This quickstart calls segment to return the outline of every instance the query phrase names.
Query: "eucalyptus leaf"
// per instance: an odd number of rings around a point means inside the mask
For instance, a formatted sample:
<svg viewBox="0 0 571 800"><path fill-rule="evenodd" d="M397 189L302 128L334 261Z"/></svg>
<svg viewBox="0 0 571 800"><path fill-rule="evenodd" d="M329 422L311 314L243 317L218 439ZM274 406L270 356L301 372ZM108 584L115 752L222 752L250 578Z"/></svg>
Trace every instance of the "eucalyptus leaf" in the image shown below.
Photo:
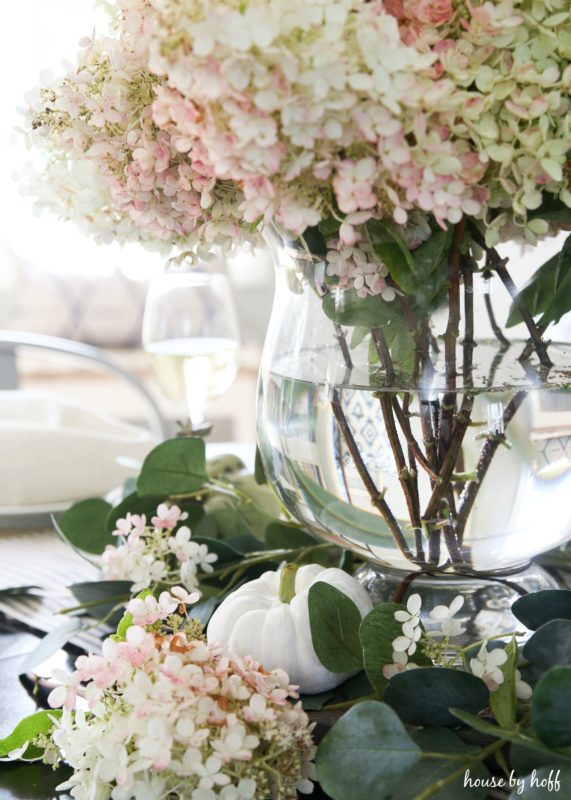
<svg viewBox="0 0 571 800"><path fill-rule="evenodd" d="M100 619L107 616L115 606L129 601L131 597L131 581L93 581L73 584L68 587L79 603L85 607L85 612L90 616Z"/></svg>
<svg viewBox="0 0 571 800"><path fill-rule="evenodd" d="M554 667L540 680L534 690L531 708L531 715L534 731L542 742L551 748L563 748L571 745L571 667Z"/></svg>
<svg viewBox="0 0 571 800"><path fill-rule="evenodd" d="M77 502L57 518L56 528L58 532L72 547L90 554L101 555L108 544L116 544L116 540L107 529L106 522L112 507L109 503L100 498L92 498Z"/></svg>
<svg viewBox="0 0 571 800"><path fill-rule="evenodd" d="M267 549L271 550L284 549L293 549L303 547L309 547L317 544L316 539L297 526L277 521L272 523L267 527L266 532L265 541Z"/></svg>
<svg viewBox="0 0 571 800"><path fill-rule="evenodd" d="M169 440L160 444L149 453L145 459L137 483L137 494L142 497L154 497L161 496L165 498L175 495L181 495L193 493L202 488L208 479L205 458L205 444L202 438L195 437Z"/></svg>
<svg viewBox="0 0 571 800"><path fill-rule="evenodd" d="M501 667L501 671L503 675L503 681L495 691L490 693L490 704L495 717L500 727L511 729L515 724L516 720L516 673L518 658L518 648L516 639L513 636L512 639L505 648L507 659Z"/></svg>
<svg viewBox="0 0 571 800"><path fill-rule="evenodd" d="M569 759L564 756L562 757L550 750L543 752L533 749L517 743L510 744L509 759L510 764L518 775L526 775L535 769L539 769L545 766L554 767L552 766L570 768Z"/></svg>
<svg viewBox="0 0 571 800"><path fill-rule="evenodd" d="M554 666L571 666L571 620L562 620L556 619L546 623L537 630L525 644L522 652L524 659L528 660L532 669L525 672L526 679L535 680Z"/></svg>
<svg viewBox="0 0 571 800"><path fill-rule="evenodd" d="M402 634L402 624L396 621L394 615L396 611L402 610L406 611L405 607L399 604L386 603L378 606L368 613L361 623L359 634L363 651L365 669L369 680L379 695L381 695L388 683L382 672L384 666L394 662L392 641ZM431 666L432 662L423 653L419 651L412 660L420 666Z"/></svg>
<svg viewBox="0 0 571 800"><path fill-rule="evenodd" d="M362 652L359 637L359 628L361 621L361 614L354 602L341 591L327 583L319 581L311 586L308 596L308 609L313 646L321 663L332 672L341 673L363 668Z"/></svg>
<svg viewBox="0 0 571 800"><path fill-rule="evenodd" d="M394 792L394 798L414 798L442 779L457 771L461 764L456 760L458 756L465 756L466 762L480 750L478 746L466 744L455 733L445 728L431 728L418 731L412 737L415 742L423 751L449 755L453 758L447 761L445 757L433 758L424 755L406 774ZM465 781L466 772L433 795L434 800L458 800L463 797L472 800L483 800L489 795L485 782L491 779L490 771L481 763L470 767L470 782Z"/></svg>
<svg viewBox="0 0 571 800"><path fill-rule="evenodd" d="M335 496L324 489L300 470L291 466L299 485L303 487L305 500L311 509L318 522L327 530L334 532L348 540L380 547L386 544L393 544L391 532L380 514L370 513L340 501Z"/></svg>
<svg viewBox="0 0 571 800"><path fill-rule="evenodd" d="M54 727L54 719L58 719L62 714L61 710L38 711L37 712L21 720L10 734L4 738L0 739L0 758L4 759L15 751L19 750L40 734L49 732ZM43 754L39 751L38 759Z"/></svg>
<svg viewBox="0 0 571 800"><path fill-rule="evenodd" d="M232 548L230 542L226 542L201 536L193 536L192 541L206 546L211 553L215 553L218 557L215 563L215 567L219 568L240 560L243 555Z"/></svg>
<svg viewBox="0 0 571 800"><path fill-rule="evenodd" d="M73 617L68 619L41 639L38 644L33 650L26 654L19 667L20 674L26 673L43 663L62 648L76 632L82 628L82 621L76 617Z"/></svg>
<svg viewBox="0 0 571 800"><path fill-rule="evenodd" d="M555 798L569 798L571 794L571 770L547 766L538 770L534 770L531 775L518 779L518 783L509 796L508 800L551 800Z"/></svg>
<svg viewBox="0 0 571 800"><path fill-rule="evenodd" d="M550 748L543 744L539 739L528 733L521 733L516 729L510 731L505 729L500 728L495 724L475 715L457 708L450 708L451 713L467 726L487 736L498 738L540 753L550 757L562 760L571 765L571 755L561 751L555 752Z"/></svg>
<svg viewBox="0 0 571 800"><path fill-rule="evenodd" d="M192 618L196 619L205 626L207 625L210 619L221 599L221 598L214 596L203 600L190 608L188 613Z"/></svg>
<svg viewBox="0 0 571 800"><path fill-rule="evenodd" d="M302 705L305 711L315 711L320 710L324 707L326 703L333 699L336 695L335 689L314 694L308 695L301 695Z"/></svg>
<svg viewBox="0 0 571 800"><path fill-rule="evenodd" d="M420 758L421 750L410 737L395 713L385 704L375 701L365 701L351 708L333 727L326 735L319 746L316 759L317 778L327 795L334 800L389 800L402 777L407 773Z"/></svg>
<svg viewBox="0 0 571 800"><path fill-rule="evenodd" d="M127 514L145 515L148 523L155 514L158 506L165 501L165 496L147 496L141 497L134 491L122 500L119 504L111 509L106 521L106 530L111 533L116 529L118 520L127 516ZM202 507L198 502L191 500L184 500L176 503L188 516L184 523L193 529L200 521L204 514ZM117 544L115 536L112 543Z"/></svg>
<svg viewBox="0 0 571 800"><path fill-rule="evenodd" d="M486 686L482 680L466 672L438 667L429 667L422 669L415 669L396 674L390 681L384 693L384 701L393 708L404 722L415 725L445 727L457 726L457 719L449 710L452 706L476 714L489 704L489 694Z"/></svg>
<svg viewBox="0 0 571 800"><path fill-rule="evenodd" d="M193 536L205 537L211 540L228 540L239 536L248 535L250 530L236 507L224 507L207 512L193 529Z"/></svg>
<svg viewBox="0 0 571 800"><path fill-rule="evenodd" d="M556 619L571 620L571 591L563 589L550 589L528 594L521 597L512 605L512 614L529 629L536 630L546 623Z"/></svg>
<svg viewBox="0 0 571 800"><path fill-rule="evenodd" d="M7 587L0 590L0 597L10 597L29 596L33 596L37 594L37 592L41 592L41 587L34 585L27 585L23 586Z"/></svg>

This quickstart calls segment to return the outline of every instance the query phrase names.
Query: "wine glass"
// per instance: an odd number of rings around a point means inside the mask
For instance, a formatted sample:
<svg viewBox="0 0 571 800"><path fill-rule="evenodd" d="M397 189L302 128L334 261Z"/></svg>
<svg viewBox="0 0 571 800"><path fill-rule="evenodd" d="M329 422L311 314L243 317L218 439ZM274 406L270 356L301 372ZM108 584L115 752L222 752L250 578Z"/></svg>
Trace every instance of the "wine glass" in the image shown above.
<svg viewBox="0 0 571 800"><path fill-rule="evenodd" d="M212 426L205 421L204 412L207 401L224 393L236 378L239 329L231 288L226 275L196 270L175 269L162 274L151 280L146 301L143 322L142 343L154 378L167 398L185 409L186 419L179 423L179 436L207 435Z"/></svg>

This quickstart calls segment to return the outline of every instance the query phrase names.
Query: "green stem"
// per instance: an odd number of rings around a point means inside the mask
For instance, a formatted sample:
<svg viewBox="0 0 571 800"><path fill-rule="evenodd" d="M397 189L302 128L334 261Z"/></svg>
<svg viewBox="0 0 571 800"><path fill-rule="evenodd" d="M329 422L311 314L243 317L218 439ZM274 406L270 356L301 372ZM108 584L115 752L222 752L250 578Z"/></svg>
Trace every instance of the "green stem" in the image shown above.
<svg viewBox="0 0 571 800"><path fill-rule="evenodd" d="M233 571L240 569L279 557L284 558L295 555L300 558L311 552L331 549L337 546L328 543L289 549L270 550L258 553L252 553L250 558L249 558L215 571L203 574L201 578L206 579L218 577L223 577Z"/></svg>
<svg viewBox="0 0 571 800"><path fill-rule="evenodd" d="M279 598L281 602L289 604L296 594L295 589L296 574L300 565L293 563L289 563L282 568L280 576L279 591Z"/></svg>
<svg viewBox="0 0 571 800"><path fill-rule="evenodd" d="M503 747L506 741L499 739L480 751L477 755L470 759L465 760L462 766L445 777L437 781L415 797L414 800L427 800L437 794L444 788L465 774L467 769L484 761L488 756L492 755ZM429 757L429 755L422 753L423 756Z"/></svg>
<svg viewBox="0 0 571 800"><path fill-rule="evenodd" d="M371 694L369 695L363 696L355 699L346 701L339 703L324 706L318 710L325 711L330 711L343 710L351 707L361 702L369 700L375 700L379 697L375 694Z"/></svg>

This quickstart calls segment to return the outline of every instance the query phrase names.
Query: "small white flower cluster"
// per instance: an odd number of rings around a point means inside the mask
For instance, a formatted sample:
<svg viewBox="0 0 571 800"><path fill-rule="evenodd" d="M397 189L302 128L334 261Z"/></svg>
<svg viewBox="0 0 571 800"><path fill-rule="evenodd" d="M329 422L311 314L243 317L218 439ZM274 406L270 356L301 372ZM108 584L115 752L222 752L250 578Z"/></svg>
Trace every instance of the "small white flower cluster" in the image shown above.
<svg viewBox="0 0 571 800"><path fill-rule="evenodd" d="M51 707L63 707L62 717L56 721L43 760L55 764L64 761L74 770L71 778L58 787L77 800L227 800L258 800L275 796L287 800L312 789L314 747L311 735L312 727L301 705L286 673L279 669L269 673L250 658L231 660L223 648L207 643L192 620L172 616L173 606L194 600L179 587L171 596L143 602L147 608L141 619L154 618L153 626L135 624L128 628L122 641L118 636L105 639L101 656L79 656L74 674L57 673L61 685L48 696ZM77 693L83 696L82 708L74 711ZM134 599L129 608L135 615L139 610Z"/></svg>
<svg viewBox="0 0 571 800"><path fill-rule="evenodd" d="M192 540L192 532L188 526L178 524L188 519L188 514L175 505L159 504L155 515L148 527L145 515L127 514L126 518L117 520L115 534L123 540L118 546L108 545L102 556L102 577L107 580L133 580L132 593L161 584L176 584L181 582L188 591L198 589L198 569L212 573L212 563L217 560L217 555L208 551L207 546Z"/></svg>
<svg viewBox="0 0 571 800"><path fill-rule="evenodd" d="M458 594L448 606L440 605L430 610L429 617L434 626L430 631L423 631L420 618L422 603L420 595L414 594L408 598L406 609L396 611L393 618L402 625L402 633L392 641L393 653L393 663L383 666L383 676L388 679L401 672L412 669L418 669L419 665L408 660L417 650L419 646L424 645L428 653L434 650L434 640L440 639L439 650L451 649L449 640L463 634L466 630L455 616L464 606L464 598ZM509 659L506 651L500 646L488 651L488 640L482 643L478 655L470 660L470 668L473 674L482 679L490 691L496 691L504 681L504 675L500 667ZM520 671L516 669L516 687L517 697L522 700L528 700L532 693L531 687L521 679Z"/></svg>

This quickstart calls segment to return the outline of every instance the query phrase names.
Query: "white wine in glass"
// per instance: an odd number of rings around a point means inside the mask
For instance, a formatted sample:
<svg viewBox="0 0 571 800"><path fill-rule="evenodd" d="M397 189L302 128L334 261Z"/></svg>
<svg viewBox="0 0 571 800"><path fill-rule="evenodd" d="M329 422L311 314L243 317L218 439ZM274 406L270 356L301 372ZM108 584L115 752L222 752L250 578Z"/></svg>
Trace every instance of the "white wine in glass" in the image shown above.
<svg viewBox="0 0 571 800"><path fill-rule="evenodd" d="M187 418L181 426L181 435L198 435L207 433L210 428L204 417L205 406L209 400L223 394L232 384L236 376L239 336L237 319L230 286L226 277L218 273L176 270L165 273L151 281L146 303L143 325L143 344L154 378L166 397L184 410Z"/></svg>

